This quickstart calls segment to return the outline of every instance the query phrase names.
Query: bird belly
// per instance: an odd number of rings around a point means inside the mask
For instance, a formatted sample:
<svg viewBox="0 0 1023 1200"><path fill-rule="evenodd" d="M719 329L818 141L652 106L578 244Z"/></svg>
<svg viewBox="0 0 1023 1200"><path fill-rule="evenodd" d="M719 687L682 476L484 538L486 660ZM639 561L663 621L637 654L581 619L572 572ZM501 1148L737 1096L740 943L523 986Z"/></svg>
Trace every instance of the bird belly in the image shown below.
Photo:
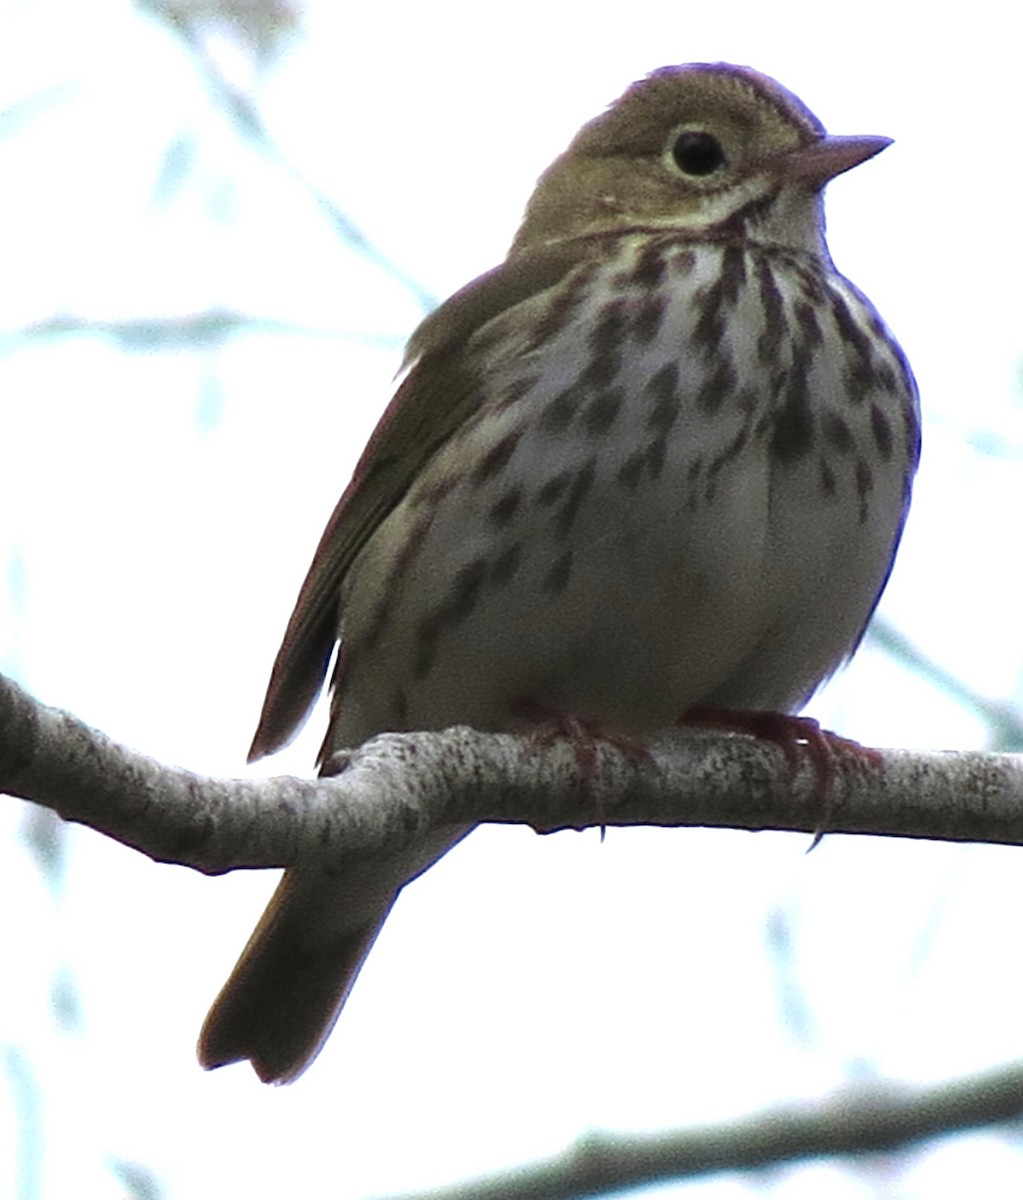
<svg viewBox="0 0 1023 1200"><path fill-rule="evenodd" d="M660 317L658 338L628 337L646 297L622 300L621 270L608 283L607 345L594 337L592 316L576 330L570 322L537 351L513 346L485 367L489 400L435 456L415 485L378 528L350 572L345 596L335 744L350 744L383 729L439 728L458 723L494 730L521 728L523 712L557 710L635 735L668 729L691 706L797 709L854 648L886 579L904 515L912 445L894 440L916 398L895 344L866 370L847 327L879 321L838 275L830 308L821 303L822 280L770 263L775 311L762 300L766 285L721 287L731 270L747 281L764 267L764 254L707 246L698 254L670 245L664 254L683 277ZM889 437L888 455L867 479L864 465L881 425ZM722 308L734 292L724 335L693 296ZM812 299L820 311L810 355L801 307ZM487 350L502 343L500 328L487 334Z"/></svg>

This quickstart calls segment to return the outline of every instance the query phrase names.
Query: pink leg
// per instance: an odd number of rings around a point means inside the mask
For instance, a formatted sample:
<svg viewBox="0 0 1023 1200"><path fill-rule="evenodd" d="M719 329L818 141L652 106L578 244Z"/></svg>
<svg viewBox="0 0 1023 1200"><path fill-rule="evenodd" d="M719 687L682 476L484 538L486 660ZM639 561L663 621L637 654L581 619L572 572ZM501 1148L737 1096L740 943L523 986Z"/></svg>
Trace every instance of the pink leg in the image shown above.
<svg viewBox="0 0 1023 1200"><path fill-rule="evenodd" d="M583 794L591 797L601 821L601 841L605 834L605 810L594 785L598 775L598 747L601 742L610 745L630 761L638 765L648 763L651 758L650 752L644 744L634 739L608 731L595 720L564 713L525 698L513 706L514 713L534 725L533 737L539 745L547 747L559 740L566 740L570 745L577 761L580 788Z"/></svg>
<svg viewBox="0 0 1023 1200"><path fill-rule="evenodd" d="M804 757L808 759L815 776L812 798L822 812L809 850L819 843L825 832L833 810L832 795L836 765L840 758L851 758L879 769L884 763L880 753L857 742L821 728L818 722L812 718L759 710L746 711L706 707L697 707L686 712L679 721L679 725L711 728L748 735L772 742L781 749L792 772L796 770Z"/></svg>

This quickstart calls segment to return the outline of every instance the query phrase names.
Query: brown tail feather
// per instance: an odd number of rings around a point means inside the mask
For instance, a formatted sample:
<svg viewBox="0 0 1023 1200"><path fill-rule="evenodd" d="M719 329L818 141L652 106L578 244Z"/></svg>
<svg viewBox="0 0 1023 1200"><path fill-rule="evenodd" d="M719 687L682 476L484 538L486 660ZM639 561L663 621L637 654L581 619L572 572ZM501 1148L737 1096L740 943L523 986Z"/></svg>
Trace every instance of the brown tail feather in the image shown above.
<svg viewBox="0 0 1023 1200"><path fill-rule="evenodd" d="M315 1058L332 1029L361 968L393 904L396 892L378 902L367 912L364 903L345 927L333 930L328 941L316 936L317 910L309 911L309 889L289 870L207 1016L200 1035L197 1054L202 1067L209 1069L248 1059L263 1082L288 1083L297 1078ZM322 878L314 895L330 907L337 884Z"/></svg>

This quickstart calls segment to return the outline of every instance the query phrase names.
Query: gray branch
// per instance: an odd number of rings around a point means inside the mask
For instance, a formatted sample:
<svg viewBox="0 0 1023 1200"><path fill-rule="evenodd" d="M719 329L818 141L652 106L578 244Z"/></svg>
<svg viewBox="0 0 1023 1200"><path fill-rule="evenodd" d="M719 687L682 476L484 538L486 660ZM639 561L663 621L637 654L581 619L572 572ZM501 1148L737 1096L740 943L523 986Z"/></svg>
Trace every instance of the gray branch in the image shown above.
<svg viewBox="0 0 1023 1200"><path fill-rule="evenodd" d="M1008 844L1023 844L1023 757L972 752L838 754L827 799L821 802L818 775L809 759L792 768L778 747L748 736L688 730L638 753L598 740L585 756L566 738L485 734L461 727L435 733L381 735L343 757L331 778L222 779L168 767L116 743L65 712L43 706L0 675L0 790L45 805L66 819L88 825L158 860L185 865L210 874L315 861L337 865L402 849L438 827L488 822L525 823L542 832L598 826L658 825L865 834Z"/></svg>
<svg viewBox="0 0 1023 1200"><path fill-rule="evenodd" d="M514 1171L438 1189L394 1197L387 1200L578 1200L667 1180L682 1180L727 1171L751 1171L807 1159L899 1150L946 1133L1020 1120L1023 1110L1023 1066L1014 1065L956 1083L918 1089L876 1085L854 1090L817 1105L779 1108L740 1121L650 1135L590 1134L553 1159L515 1167Z"/></svg>
<svg viewBox="0 0 1023 1200"><path fill-rule="evenodd" d="M0 790L46 806L68 820L85 824L157 860L189 866L208 874L317 861L333 866L396 851L441 826L489 822L526 823L540 832L608 825L700 826L879 835L1012 844L1023 844L1023 756L970 753L838 753L827 799L810 760L791 766L780 748L753 737L687 730L646 750L597 741L583 753L566 738L482 734L462 727L439 732L380 736L333 762L331 778L220 779L168 767L118 744L61 710L43 706L0 675ZM760 1167L807 1157L897 1148L950 1130L1013 1120L1023 1114L1023 1066L922 1092L878 1087L849 1093L817 1107L780 1110L734 1124L641 1137L592 1134L557 1159L518 1169L509 1175L421 1195L415 1200L526 1200L592 1196L657 1180Z"/></svg>

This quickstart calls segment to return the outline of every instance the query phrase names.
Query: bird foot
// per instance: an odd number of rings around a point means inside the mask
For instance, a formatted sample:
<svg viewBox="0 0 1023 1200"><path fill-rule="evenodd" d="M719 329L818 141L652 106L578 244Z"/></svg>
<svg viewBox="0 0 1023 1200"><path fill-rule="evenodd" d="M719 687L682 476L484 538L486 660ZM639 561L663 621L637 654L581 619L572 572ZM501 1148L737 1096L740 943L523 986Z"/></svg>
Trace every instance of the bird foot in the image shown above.
<svg viewBox="0 0 1023 1200"><path fill-rule="evenodd" d="M707 707L689 709L679 720L679 725L709 728L752 736L773 743L781 749L791 772L795 773L803 761L807 760L814 774L814 785L810 800L819 807L819 817L808 852L814 849L824 836L833 813L833 789L837 762L852 759L876 768L883 767L883 756L876 750L822 728L814 718L760 710L747 711Z"/></svg>
<svg viewBox="0 0 1023 1200"><path fill-rule="evenodd" d="M577 762L580 791L592 800L600 822L600 835L603 842L606 831L604 805L596 784L599 778L599 749L602 744L611 746L633 764L642 765L650 762L652 757L648 748L636 739L607 730L596 720L562 712L528 699L519 701L514 707L515 714L533 724L532 736L536 743L546 748L558 741L568 741Z"/></svg>

